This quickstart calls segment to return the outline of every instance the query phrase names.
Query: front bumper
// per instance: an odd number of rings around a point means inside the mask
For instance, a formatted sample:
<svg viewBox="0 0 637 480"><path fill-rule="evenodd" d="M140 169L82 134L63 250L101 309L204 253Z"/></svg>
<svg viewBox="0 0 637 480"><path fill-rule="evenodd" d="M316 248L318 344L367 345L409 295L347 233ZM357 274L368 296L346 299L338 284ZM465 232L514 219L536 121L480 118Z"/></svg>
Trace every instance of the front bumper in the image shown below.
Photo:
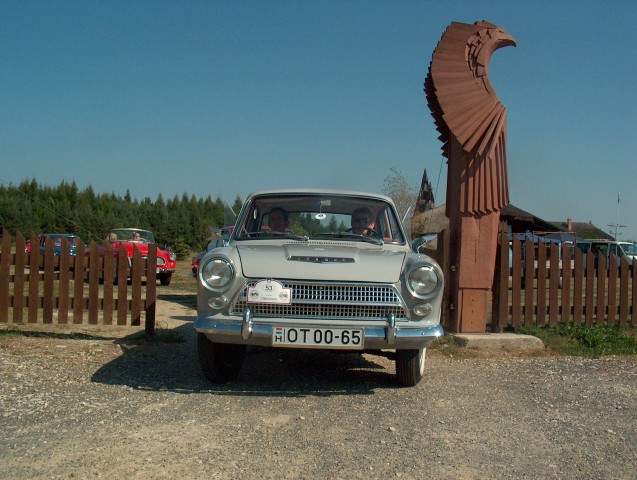
<svg viewBox="0 0 637 480"><path fill-rule="evenodd" d="M383 325L378 324L374 325L352 322L346 325L341 322L332 324L326 319L314 322L310 318L291 323L289 318L284 323L276 318L264 318L260 317L256 320L252 318L248 309L244 314L242 319L231 319L206 316L197 318L194 325L197 332L203 333L210 341L220 343L239 344L265 346L272 346L274 328L281 326L289 327L352 328L362 328L364 332L363 349L417 349L429 346L434 339L444 336L444 330L439 324L414 326L414 324L398 326L391 315Z"/></svg>

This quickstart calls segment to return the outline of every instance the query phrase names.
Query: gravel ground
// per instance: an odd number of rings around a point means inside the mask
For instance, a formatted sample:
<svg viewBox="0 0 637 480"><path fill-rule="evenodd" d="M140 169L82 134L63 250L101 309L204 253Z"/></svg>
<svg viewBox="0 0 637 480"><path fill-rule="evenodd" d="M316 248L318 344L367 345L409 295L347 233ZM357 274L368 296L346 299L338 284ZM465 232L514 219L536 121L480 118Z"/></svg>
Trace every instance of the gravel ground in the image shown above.
<svg viewBox="0 0 637 480"><path fill-rule="evenodd" d="M0 478L15 479L41 478L247 479L256 478L401 479L432 478L475 479L634 479L637 462L637 358L533 358L499 352L479 358L450 358L430 351L426 377L416 388L395 387L393 362L381 356L264 350L251 350L239 380L225 387L212 387L204 378L197 364L195 338L188 315L175 315L169 325L184 336L185 343L145 343L134 340L135 329L114 327L100 331L102 336L80 337L63 334L0 338Z"/></svg>

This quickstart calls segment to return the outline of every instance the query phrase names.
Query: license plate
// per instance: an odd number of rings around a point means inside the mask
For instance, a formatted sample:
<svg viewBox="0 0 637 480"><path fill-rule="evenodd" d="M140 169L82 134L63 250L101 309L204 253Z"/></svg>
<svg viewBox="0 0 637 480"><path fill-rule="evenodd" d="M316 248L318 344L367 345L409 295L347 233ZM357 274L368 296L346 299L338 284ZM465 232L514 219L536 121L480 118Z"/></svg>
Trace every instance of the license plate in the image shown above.
<svg viewBox="0 0 637 480"><path fill-rule="evenodd" d="M363 329L357 329L323 328L299 327L275 327L273 332L272 345L275 347L303 347L326 348L357 349L363 349Z"/></svg>

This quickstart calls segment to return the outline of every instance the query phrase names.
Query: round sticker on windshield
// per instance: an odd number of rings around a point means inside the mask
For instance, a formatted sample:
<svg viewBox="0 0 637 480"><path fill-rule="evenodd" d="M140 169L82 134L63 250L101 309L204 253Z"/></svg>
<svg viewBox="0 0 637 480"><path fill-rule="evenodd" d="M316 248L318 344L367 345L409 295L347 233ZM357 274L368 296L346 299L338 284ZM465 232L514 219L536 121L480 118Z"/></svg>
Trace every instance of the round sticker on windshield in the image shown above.
<svg viewBox="0 0 637 480"><path fill-rule="evenodd" d="M324 213L319 213L315 215L315 219L319 220L323 220L328 216Z"/></svg>

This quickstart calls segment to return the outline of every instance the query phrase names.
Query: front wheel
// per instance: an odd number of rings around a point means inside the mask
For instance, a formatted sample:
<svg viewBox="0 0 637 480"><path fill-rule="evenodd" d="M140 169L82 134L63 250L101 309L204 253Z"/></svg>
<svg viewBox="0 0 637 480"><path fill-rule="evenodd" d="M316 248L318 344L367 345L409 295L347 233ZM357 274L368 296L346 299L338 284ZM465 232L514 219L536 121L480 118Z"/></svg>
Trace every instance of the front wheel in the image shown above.
<svg viewBox="0 0 637 480"><path fill-rule="evenodd" d="M159 276L160 283L162 286L166 286L170 284L172 279L172 274L163 274Z"/></svg>
<svg viewBox="0 0 637 480"><path fill-rule="evenodd" d="M245 357L246 349L246 345L239 345L216 343L212 342L202 333L198 333L198 355L200 365L205 376L210 382L223 384L228 382L237 378L240 372Z"/></svg>
<svg viewBox="0 0 637 480"><path fill-rule="evenodd" d="M417 385L423 377L425 364L426 348L418 349L397 350L395 362L397 379L400 384L408 387Z"/></svg>

